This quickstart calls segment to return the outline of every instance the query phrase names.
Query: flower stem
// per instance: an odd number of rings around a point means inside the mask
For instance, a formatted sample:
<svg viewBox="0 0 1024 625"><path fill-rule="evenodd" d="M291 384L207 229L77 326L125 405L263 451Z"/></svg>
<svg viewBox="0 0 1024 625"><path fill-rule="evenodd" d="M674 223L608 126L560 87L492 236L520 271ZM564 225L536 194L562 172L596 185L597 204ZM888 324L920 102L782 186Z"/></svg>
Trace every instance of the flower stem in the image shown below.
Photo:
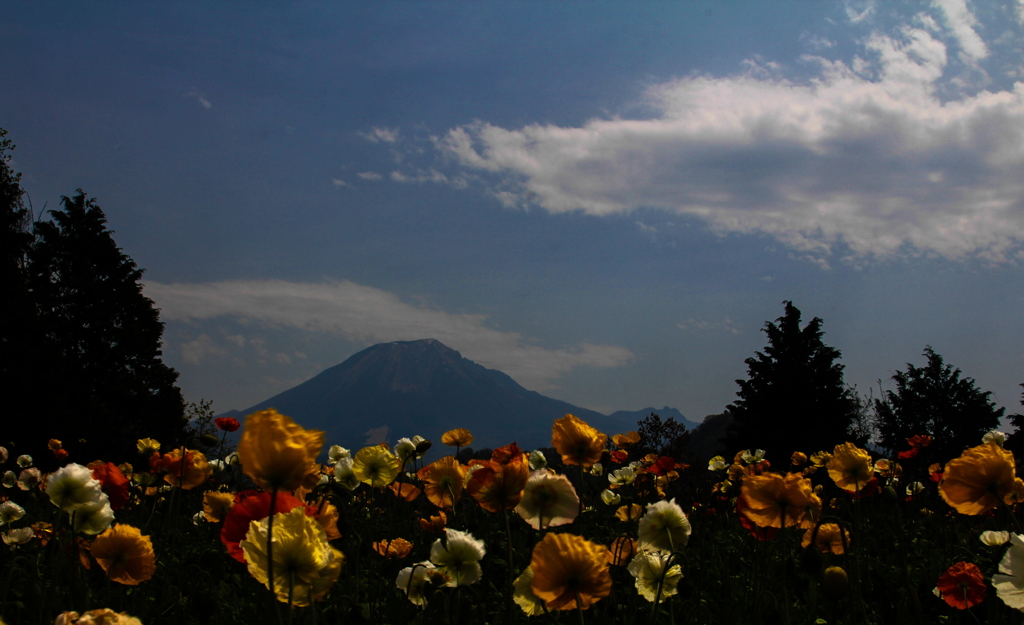
<svg viewBox="0 0 1024 625"><path fill-rule="evenodd" d="M574 589L575 598L576 602L576 609L580 625L584 625L584 619L583 615L581 598L578 589Z"/></svg>
<svg viewBox="0 0 1024 625"><path fill-rule="evenodd" d="M275 486L271 491L269 515L268 519L267 542L268 572L268 584L272 597L276 600L274 573L273 546L272 537L277 495L277 487Z"/></svg>

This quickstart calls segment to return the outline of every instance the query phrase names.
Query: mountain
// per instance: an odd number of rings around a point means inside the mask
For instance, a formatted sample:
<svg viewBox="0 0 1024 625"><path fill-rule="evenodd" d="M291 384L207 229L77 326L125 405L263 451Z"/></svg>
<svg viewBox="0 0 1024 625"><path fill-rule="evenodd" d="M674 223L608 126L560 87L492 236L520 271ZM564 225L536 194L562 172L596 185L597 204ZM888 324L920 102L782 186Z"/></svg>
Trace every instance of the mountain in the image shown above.
<svg viewBox="0 0 1024 625"><path fill-rule="evenodd" d="M622 410L612 413L609 417L622 421L631 422L635 426L631 429L636 429L636 424L648 416L653 413L659 415L663 421L672 418L677 422L685 425L688 431L692 432L701 424L690 420L683 415L678 409L666 406L661 409L656 409L652 407L648 407L637 411L628 411Z"/></svg>
<svg viewBox="0 0 1024 625"><path fill-rule="evenodd" d="M466 428L475 436L474 448L496 447L516 441L524 450L550 446L551 427L554 420L570 412L608 435L636 429L636 422L605 415L527 390L506 374L476 364L434 339L375 344L307 381L243 411L221 414L240 418L255 411L272 408L291 417L304 427L325 430L327 445L337 444L356 449L383 441L393 444L398 438L422 435L440 447L441 434L451 429Z"/></svg>

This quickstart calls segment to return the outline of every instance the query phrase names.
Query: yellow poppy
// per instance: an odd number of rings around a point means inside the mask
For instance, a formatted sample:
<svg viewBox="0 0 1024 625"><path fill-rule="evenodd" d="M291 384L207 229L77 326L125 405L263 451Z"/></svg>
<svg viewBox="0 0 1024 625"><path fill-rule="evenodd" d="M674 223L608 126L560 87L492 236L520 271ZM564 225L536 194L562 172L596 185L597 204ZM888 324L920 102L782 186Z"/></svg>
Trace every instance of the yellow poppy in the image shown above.
<svg viewBox="0 0 1024 625"><path fill-rule="evenodd" d="M638 504L634 503L627 506L624 505L618 508L616 512L616 518L623 522L634 521L640 518L643 513L643 508Z"/></svg>
<svg viewBox="0 0 1024 625"><path fill-rule="evenodd" d="M137 585L142 582L151 579L156 569L156 561L151 539L147 536L143 536L138 528L122 524L117 524L98 536L92 544L91 553L112 581L127 585Z"/></svg>
<svg viewBox="0 0 1024 625"><path fill-rule="evenodd" d="M820 498L814 493L809 479L805 478L799 473L794 473L784 476L774 473L766 473L758 476L747 476L743 480L740 498L740 509L745 516L760 527L787 527L797 525L804 528L812 526L820 513L822 505Z"/></svg>
<svg viewBox="0 0 1024 625"><path fill-rule="evenodd" d="M205 483L212 475L213 469L209 464L206 457L202 452L195 450L186 450L184 468L181 463L182 451L179 447L164 455L162 461L167 471L164 475L164 481L173 486L178 486L185 490L189 490Z"/></svg>
<svg viewBox="0 0 1024 625"><path fill-rule="evenodd" d="M609 595L612 587L609 565L609 553L607 548L575 535L549 533L534 547L530 567L534 574L531 587L535 595L543 601L549 610L565 610L576 609L578 596L580 609L588 609L592 604Z"/></svg>
<svg viewBox="0 0 1024 625"><path fill-rule="evenodd" d="M203 502L203 510L206 520L210 522L219 522L225 517L235 503L234 497L234 493L224 492L209 491L204 493Z"/></svg>
<svg viewBox="0 0 1024 625"><path fill-rule="evenodd" d="M870 455L867 451L857 447L852 443L848 442L836 446L827 466L829 475L839 487L849 492L859 492L872 477L874 472Z"/></svg>
<svg viewBox="0 0 1024 625"><path fill-rule="evenodd" d="M293 491L303 484L324 443L324 432L317 430L306 430L289 418L271 409L254 413L246 417L243 434L237 452L244 471L263 489Z"/></svg>
<svg viewBox="0 0 1024 625"><path fill-rule="evenodd" d="M621 449L630 445L638 443L641 439L637 431L630 431L624 434L617 434L612 437L612 441L617 448Z"/></svg>
<svg viewBox="0 0 1024 625"><path fill-rule="evenodd" d="M460 500L465 480L465 473L463 468L453 456L446 456L425 467L418 472L418 476L424 481L424 491L428 499L439 508L449 508Z"/></svg>
<svg viewBox="0 0 1024 625"><path fill-rule="evenodd" d="M973 515L982 514L999 505L1007 495L1013 492L1015 480L1015 463L1013 454L993 442L966 450L959 458L947 462L939 488L940 494L947 503L962 514Z"/></svg>
<svg viewBox="0 0 1024 625"><path fill-rule="evenodd" d="M471 444L474 440L474 438L468 430L463 428L457 428L449 431L443 434L441 439L442 443L448 446L461 447L465 447Z"/></svg>
<svg viewBox="0 0 1024 625"><path fill-rule="evenodd" d="M359 451L353 459L352 470L356 478L360 481L376 488L386 486L394 481L400 469L399 459L383 446L378 445L364 448Z"/></svg>
<svg viewBox="0 0 1024 625"><path fill-rule="evenodd" d="M563 463L567 465L582 465L587 468L599 461L607 443L607 436L571 414L568 414L554 422L552 433L552 443L556 450L561 454Z"/></svg>
<svg viewBox="0 0 1024 625"><path fill-rule="evenodd" d="M341 552L329 545L324 531L316 519L306 516L304 506L287 512L274 515L273 550L274 591L279 601L289 602L289 585L292 585L292 604L299 606L309 605L310 595L315 600L321 599L340 574L344 558ZM269 587L267 547L268 519L252 521L245 539L240 544L243 550L249 572L261 583Z"/></svg>

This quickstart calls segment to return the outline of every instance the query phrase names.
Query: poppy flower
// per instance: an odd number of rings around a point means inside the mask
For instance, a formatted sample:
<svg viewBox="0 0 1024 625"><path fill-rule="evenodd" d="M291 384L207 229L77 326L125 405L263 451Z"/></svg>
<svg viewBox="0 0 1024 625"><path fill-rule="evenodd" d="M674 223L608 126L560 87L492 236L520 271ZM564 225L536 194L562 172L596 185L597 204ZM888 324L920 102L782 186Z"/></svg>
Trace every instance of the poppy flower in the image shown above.
<svg viewBox="0 0 1024 625"><path fill-rule="evenodd" d="M451 529L447 529L445 540L437 539L431 547L430 560L438 570L447 575L450 580L448 586L470 585L481 579L482 571L479 562L486 553L483 541L477 539L467 532Z"/></svg>
<svg viewBox="0 0 1024 625"><path fill-rule="evenodd" d="M396 579L396 587L405 592L409 600L415 605L422 607L427 605L427 596L436 589L447 585L450 580L444 573L439 570L429 561L424 561L413 566L402 569Z"/></svg>
<svg viewBox="0 0 1024 625"><path fill-rule="evenodd" d="M215 426L219 429L226 432L236 432L240 427L240 423L236 418L230 417L219 417L214 419Z"/></svg>
<svg viewBox="0 0 1024 625"><path fill-rule="evenodd" d="M441 440L444 445L456 447L466 447L474 441L474 438L468 429L461 428L457 428L444 433Z"/></svg>
<svg viewBox="0 0 1024 625"><path fill-rule="evenodd" d="M609 489L604 489L601 493L600 497L605 504L611 506L618 505L621 501L621 496Z"/></svg>
<svg viewBox="0 0 1024 625"><path fill-rule="evenodd" d="M637 541L629 537L621 536L613 541L609 548L609 561L612 566L624 566L629 563L637 552Z"/></svg>
<svg viewBox="0 0 1024 625"><path fill-rule="evenodd" d="M351 468L356 479L375 488L380 488L386 486L394 481L398 474L400 467L398 459L385 446L377 445L361 449L352 460Z"/></svg>
<svg viewBox="0 0 1024 625"><path fill-rule="evenodd" d="M809 480L797 472L784 476L774 473L767 473L759 476L749 476L743 479L740 498L743 504L742 514L761 527L786 527L797 525L805 528L812 526L819 514L822 506L820 498L814 493Z"/></svg>
<svg viewBox="0 0 1024 625"><path fill-rule="evenodd" d="M534 471L546 468L548 463L544 454L539 450L533 450L529 456L529 464L531 471Z"/></svg>
<svg viewBox="0 0 1024 625"><path fill-rule="evenodd" d="M127 585L137 585L142 582L151 579L156 569L156 559L150 537L142 535L138 528L123 524L117 524L98 536L92 544L91 553L112 581Z"/></svg>
<svg viewBox="0 0 1024 625"><path fill-rule="evenodd" d="M61 509L70 513L85 505L100 500L102 493L101 485L88 468L78 464L73 463L65 466L50 475L46 491L52 503Z"/></svg>
<svg viewBox="0 0 1024 625"><path fill-rule="evenodd" d="M203 510L205 518L208 522L219 522L226 517L235 503L235 494L227 492L208 491L204 493L203 502Z"/></svg>
<svg viewBox="0 0 1024 625"><path fill-rule="evenodd" d="M1024 536L1010 532L1008 538L1010 545L999 564L998 571L992 578L992 582L998 597L1010 608L1024 611Z"/></svg>
<svg viewBox="0 0 1024 625"><path fill-rule="evenodd" d="M1018 477L1014 479L1014 484L1010 491L1002 498L1007 505L1014 505L1024 501L1024 480Z"/></svg>
<svg viewBox="0 0 1024 625"><path fill-rule="evenodd" d="M29 468L25 469L19 474L17 484L19 488L24 491L34 490L40 483L42 476L40 470L34 466Z"/></svg>
<svg viewBox="0 0 1024 625"><path fill-rule="evenodd" d="M419 519L419 523L424 530L433 533L444 531L446 526L447 518L444 512L441 510L437 516L431 516L427 519Z"/></svg>
<svg viewBox="0 0 1024 625"><path fill-rule="evenodd" d="M518 578L514 582L513 600L522 610L528 616L538 616L544 613L544 602L532 591L532 584L534 576L532 568L528 566Z"/></svg>
<svg viewBox="0 0 1024 625"><path fill-rule="evenodd" d="M413 501L419 497L422 493L421 489L412 484L406 483L393 482L388 487L396 496L407 501Z"/></svg>
<svg viewBox="0 0 1024 625"><path fill-rule="evenodd" d="M418 477L424 481L424 491L428 499L439 508L449 508L460 500L465 481L465 471L461 464L452 456L446 456L419 470Z"/></svg>
<svg viewBox="0 0 1024 625"><path fill-rule="evenodd" d="M240 562L245 563L244 555L240 543L246 536L252 522L259 521L268 517L270 513L270 505L271 493L266 492L260 493L253 491L244 491L235 495L235 503L231 508L224 520L220 535L221 540L227 549L230 556ZM275 513L283 513L305 505L302 502L287 492L278 492L275 503Z"/></svg>
<svg viewBox="0 0 1024 625"><path fill-rule="evenodd" d="M531 587L535 595L543 601L549 610L568 610L577 608L577 596L580 609L587 609L593 604L610 594L612 586L609 564L609 553L606 547L571 534L557 534L549 533L534 547L530 566L534 575Z"/></svg>
<svg viewBox="0 0 1024 625"><path fill-rule="evenodd" d="M633 503L628 505L624 505L618 508L615 515L618 520L625 522L638 520L643 515L643 506Z"/></svg>
<svg viewBox="0 0 1024 625"><path fill-rule="evenodd" d="M849 532L839 525L835 523L823 523L818 527L816 537L814 528L808 529L805 533L802 540L801 547L806 548L810 546L813 538L815 547L824 553L829 553L840 555L845 552L844 543L849 544Z"/></svg>
<svg viewBox="0 0 1024 625"><path fill-rule="evenodd" d="M612 437L612 442L620 449L638 443L640 440L640 436L638 432L634 431L631 431L624 434L617 434Z"/></svg>
<svg viewBox="0 0 1024 625"><path fill-rule="evenodd" d="M129 480L117 466L111 463L96 461L88 465L93 477L99 481L103 492L107 494L111 506L115 511L124 507L128 503L130 485Z"/></svg>
<svg viewBox="0 0 1024 625"><path fill-rule="evenodd" d="M932 437L927 435L915 435L906 440L911 447L916 448L921 448L929 446L932 442Z"/></svg>
<svg viewBox="0 0 1024 625"><path fill-rule="evenodd" d="M670 553L686 545L691 532L691 524L678 504L673 499L668 501L660 501L647 507L646 513L640 518L638 530L638 545L641 550L660 551Z"/></svg>
<svg viewBox="0 0 1024 625"><path fill-rule="evenodd" d="M899 460L907 460L915 458L919 452L918 448L914 447L909 450L905 451L898 452L897 456Z"/></svg>
<svg viewBox="0 0 1024 625"><path fill-rule="evenodd" d="M999 505L1005 496L1013 490L1015 474L1014 454L993 443L989 443L966 450L960 457L947 463L939 489L941 495L946 502L962 514L975 515L982 514Z"/></svg>
<svg viewBox="0 0 1024 625"><path fill-rule="evenodd" d="M561 454L563 463L567 465L582 465L585 469L599 461L607 443L607 436L571 414L568 414L554 422L552 433L552 443L556 450Z"/></svg>
<svg viewBox="0 0 1024 625"><path fill-rule="evenodd" d="M20 519L25 515L25 510L15 502L7 500L7 501L0 502L0 526L11 523Z"/></svg>
<svg viewBox="0 0 1024 625"><path fill-rule="evenodd" d="M849 492L857 492L864 486L873 475L874 471L870 455L867 451L857 447L852 443L848 442L836 446L827 466L829 475L840 488Z"/></svg>
<svg viewBox="0 0 1024 625"><path fill-rule="evenodd" d="M978 604L984 599L987 590L982 572L975 564L966 562L959 562L950 567L938 580L937 589L946 603L955 608L963 610Z"/></svg>
<svg viewBox="0 0 1024 625"><path fill-rule="evenodd" d="M310 599L321 600L339 576L344 560L342 553L330 546L322 527L300 507L285 513L279 513L274 516L273 551L273 568L274 582L272 587L269 576L269 561L267 552L269 519L251 522L249 530L241 544L248 570L255 579L269 588L273 587L278 600L298 606L308 606Z"/></svg>
<svg viewBox="0 0 1024 625"><path fill-rule="evenodd" d="M513 443L492 453L492 459L474 471L466 483L466 491L487 511L494 512L515 508L521 501L530 473L527 456Z"/></svg>
<svg viewBox="0 0 1024 625"><path fill-rule="evenodd" d="M617 486L632 484L635 480L637 475L634 469L630 467L624 467L608 474L608 479L610 484Z"/></svg>
<svg viewBox="0 0 1024 625"><path fill-rule="evenodd" d="M182 448L177 448L161 456L155 454L151 459L150 464L152 469L164 472L164 481L171 486L177 486L185 490L190 490L205 483L210 477L213 471L204 454L197 450L186 450L183 457Z"/></svg>
<svg viewBox="0 0 1024 625"><path fill-rule="evenodd" d="M741 526L749 532L753 537L762 542L773 540L779 531L779 528L771 527L761 527L757 524L749 519L743 512L744 506L742 498L737 499L737 511L739 514L739 519Z"/></svg>
<svg viewBox="0 0 1024 625"><path fill-rule="evenodd" d="M290 418L271 409L254 413L246 417L244 430L237 452L245 474L251 477L263 490L278 490L293 491L303 483L322 448L324 441L324 432L317 430L305 430Z"/></svg>
<svg viewBox="0 0 1024 625"><path fill-rule="evenodd" d="M413 547L412 543L402 538L394 538L396 539L373 542L372 547L373 551L382 556L389 559L401 559L406 557L410 554Z"/></svg>
<svg viewBox="0 0 1024 625"><path fill-rule="evenodd" d="M55 620L54 625L142 625L140 620L125 613L117 613L110 609L94 609L82 614L72 611L61 613Z"/></svg>
<svg viewBox="0 0 1024 625"><path fill-rule="evenodd" d="M534 530L564 525L572 522L579 513L579 498L574 488L565 475L553 475L544 470L531 472L527 481L522 499L515 510Z"/></svg>
<svg viewBox="0 0 1024 625"><path fill-rule="evenodd" d="M635 579L635 585L640 595L650 602L663 603L667 598L676 594L678 584L682 577L682 570L678 564L667 567L670 558L670 554L659 552L641 551L634 556L627 569Z"/></svg>
<svg viewBox="0 0 1024 625"><path fill-rule="evenodd" d="M621 464L628 459L628 452L624 450L618 450L611 452L610 457L611 461L617 464Z"/></svg>

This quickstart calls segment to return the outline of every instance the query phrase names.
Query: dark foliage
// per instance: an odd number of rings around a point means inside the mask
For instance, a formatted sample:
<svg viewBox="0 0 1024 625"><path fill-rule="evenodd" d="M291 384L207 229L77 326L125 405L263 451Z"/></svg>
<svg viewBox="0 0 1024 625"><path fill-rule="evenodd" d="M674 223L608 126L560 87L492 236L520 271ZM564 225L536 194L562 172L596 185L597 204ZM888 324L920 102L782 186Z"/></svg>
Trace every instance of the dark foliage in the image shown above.
<svg viewBox="0 0 1024 625"><path fill-rule="evenodd" d="M153 302L142 294L142 270L115 244L101 208L80 190L73 198L62 197L63 210L50 212L54 220L35 222L35 240L28 253L27 280L37 316L39 348L47 360L34 374L44 381L47 392L32 399L37 407L31 419L23 419L19 443L28 449L39 448L51 437L61 439L73 458L90 459L109 456L110 450L132 449L137 438L152 437L172 445L181 438L186 424L182 394L175 384L178 373L163 363L160 348L163 326Z"/></svg>
<svg viewBox="0 0 1024 625"><path fill-rule="evenodd" d="M843 381L843 366L835 362L841 357L840 351L822 343L822 320L816 317L801 329L801 312L789 301L785 301L785 314L773 323L766 323L764 330L768 337L768 346L745 361L748 367L748 380L737 380L739 400L728 406L734 420L727 439L727 449L759 448L767 450L773 458L787 458L791 452L797 450L809 452L835 445L835 440L845 440L856 407Z"/></svg>
<svg viewBox="0 0 1024 625"><path fill-rule="evenodd" d="M1019 462L1024 460L1024 414L1016 413L1008 416L1008 420L1017 430L1008 437L1006 442L1005 447L1014 453ZM1024 393L1020 404L1024 405ZM1024 384L1019 385L1024 387Z"/></svg>
<svg viewBox="0 0 1024 625"><path fill-rule="evenodd" d="M981 444L984 434L999 427L999 420L1005 409L997 408L989 398L992 392L984 392L977 388L972 378L961 378L961 371L948 364L929 345L924 352L928 363L922 368L908 363L906 371L896 372L892 378L896 385L896 391L886 391L884 399L876 400L876 410L882 446L891 450L901 450L907 447L906 439L914 435L931 435L935 441L929 451L936 458L957 457L965 448Z"/></svg>
<svg viewBox="0 0 1024 625"><path fill-rule="evenodd" d="M652 453L662 456L667 456L678 460L682 458L690 438L686 426L678 422L674 418L670 417L663 421L657 413L652 413L637 423L640 440L634 451L640 456Z"/></svg>

